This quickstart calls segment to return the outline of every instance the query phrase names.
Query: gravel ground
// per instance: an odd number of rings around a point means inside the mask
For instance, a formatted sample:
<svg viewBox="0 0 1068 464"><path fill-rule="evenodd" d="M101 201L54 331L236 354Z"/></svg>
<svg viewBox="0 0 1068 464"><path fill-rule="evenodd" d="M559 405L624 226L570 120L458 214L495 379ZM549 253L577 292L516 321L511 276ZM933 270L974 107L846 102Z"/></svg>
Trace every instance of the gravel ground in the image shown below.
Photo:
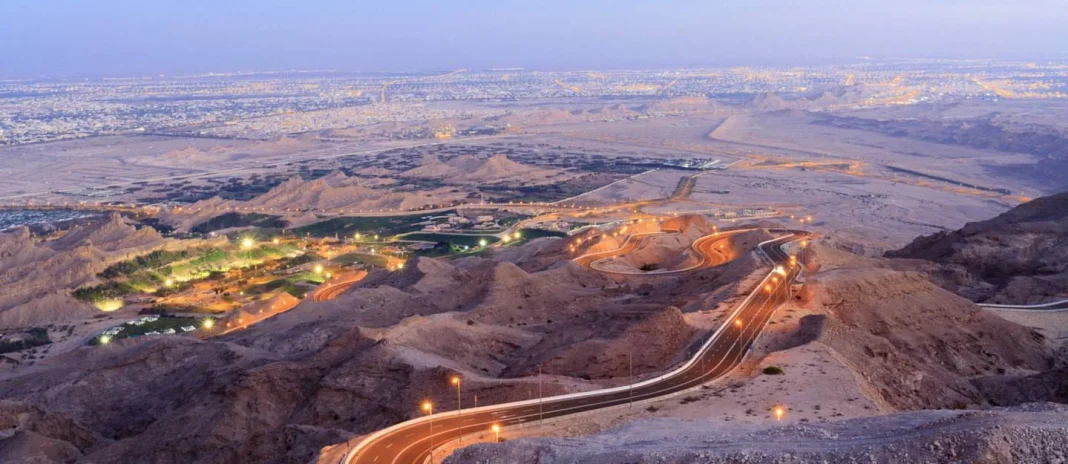
<svg viewBox="0 0 1068 464"><path fill-rule="evenodd" d="M868 463L942 462L947 463L1064 463L1068 454L1068 406L1041 403L1001 409L961 411L939 410L919 411L815 424L794 424L777 426L709 421L689 421L670 419L637 421L620 428L585 438L532 438L511 440L501 444L478 444L457 451L444 462L451 464L505 463L584 464L633 463L783 463L787 462Z"/></svg>

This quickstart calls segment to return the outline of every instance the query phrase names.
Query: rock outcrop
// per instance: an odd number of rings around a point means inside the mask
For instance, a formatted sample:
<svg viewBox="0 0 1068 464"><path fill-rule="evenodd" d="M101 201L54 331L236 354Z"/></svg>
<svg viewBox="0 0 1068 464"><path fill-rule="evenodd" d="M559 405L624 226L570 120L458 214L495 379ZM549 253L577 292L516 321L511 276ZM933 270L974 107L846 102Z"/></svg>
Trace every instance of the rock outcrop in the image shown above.
<svg viewBox="0 0 1068 464"><path fill-rule="evenodd" d="M1021 205L990 220L967 224L960 230L921 237L902 249L887 253L887 257L906 258L927 261L936 264L920 267L940 285L973 301L1002 304L1030 304L1068 297L1068 199L1068 192L1040 198Z"/></svg>

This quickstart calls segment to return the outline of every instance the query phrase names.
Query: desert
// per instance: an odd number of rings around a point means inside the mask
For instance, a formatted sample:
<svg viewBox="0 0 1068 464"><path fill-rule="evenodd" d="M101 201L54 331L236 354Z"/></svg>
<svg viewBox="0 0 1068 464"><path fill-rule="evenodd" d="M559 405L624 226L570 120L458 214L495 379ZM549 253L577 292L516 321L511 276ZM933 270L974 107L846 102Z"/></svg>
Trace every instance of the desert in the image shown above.
<svg viewBox="0 0 1068 464"><path fill-rule="evenodd" d="M1036 75L1064 76L1059 65L890 60L863 72L854 66L578 71L474 70L388 75L334 72L290 75L259 74L82 82L64 90L47 81L31 84L42 92L0 98L1 127L5 129L0 174L0 462L402 463L609 462L1058 462L1065 458L1068 282L1063 247L1066 235L1065 108L1057 84L1035 85ZM82 111L50 120L38 113L59 101L53 90L79 102ZM134 87L151 96L113 96Z"/></svg>

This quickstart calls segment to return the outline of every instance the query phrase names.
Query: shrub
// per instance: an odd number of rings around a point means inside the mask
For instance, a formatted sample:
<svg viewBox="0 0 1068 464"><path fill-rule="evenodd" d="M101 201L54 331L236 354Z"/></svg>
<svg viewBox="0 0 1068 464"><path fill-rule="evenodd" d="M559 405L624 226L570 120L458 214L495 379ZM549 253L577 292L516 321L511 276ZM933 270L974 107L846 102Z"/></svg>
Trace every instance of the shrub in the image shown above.
<svg viewBox="0 0 1068 464"><path fill-rule="evenodd" d="M784 370L777 366L767 366L762 371L764 375L780 375L784 374Z"/></svg>

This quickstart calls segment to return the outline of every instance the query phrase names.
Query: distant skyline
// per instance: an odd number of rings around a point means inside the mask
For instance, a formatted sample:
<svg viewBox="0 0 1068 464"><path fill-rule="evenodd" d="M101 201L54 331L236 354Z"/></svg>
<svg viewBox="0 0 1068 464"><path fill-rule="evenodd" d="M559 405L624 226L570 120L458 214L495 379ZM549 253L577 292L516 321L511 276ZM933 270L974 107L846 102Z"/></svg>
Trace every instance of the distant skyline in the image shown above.
<svg viewBox="0 0 1068 464"><path fill-rule="evenodd" d="M383 2L332 0L285 1L273 0L46 1L0 0L0 78L29 78L51 76L117 76L304 69L375 72L426 71L464 68L519 67L534 69L648 68L753 64L802 64L854 60L859 57L974 58L1035 60L1065 58L1068 45L1068 2L1061 0L900 0L896 1L836 0L791 1L781 0L665 0L658 2L611 0L517 2L476 0L457 2L417 0Z"/></svg>

